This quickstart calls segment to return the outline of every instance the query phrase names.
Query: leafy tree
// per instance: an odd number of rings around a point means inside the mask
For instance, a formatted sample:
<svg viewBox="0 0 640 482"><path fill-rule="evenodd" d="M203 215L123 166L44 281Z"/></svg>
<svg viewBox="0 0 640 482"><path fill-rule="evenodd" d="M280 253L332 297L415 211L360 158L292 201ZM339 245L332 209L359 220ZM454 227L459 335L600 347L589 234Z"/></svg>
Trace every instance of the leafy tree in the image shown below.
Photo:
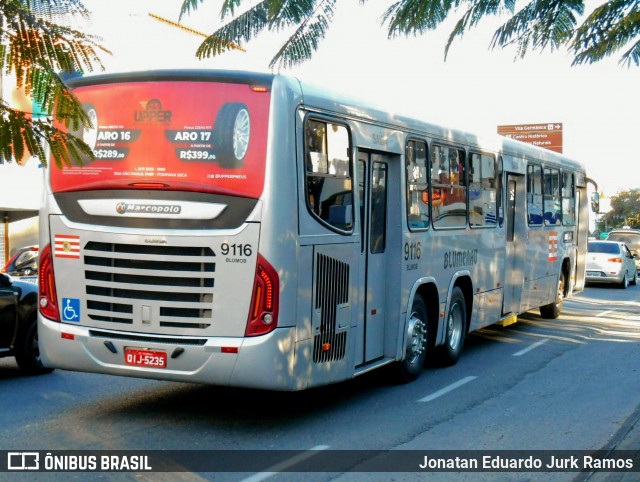
<svg viewBox="0 0 640 482"><path fill-rule="evenodd" d="M72 132L88 127L91 123L78 101L65 86L60 74L64 72L84 72L103 67L97 55L98 50L107 51L98 44L96 38L66 26L76 20L88 19L89 13L79 0L0 0L0 72L15 75L17 86L37 104L42 115L34 117L32 112L16 109L0 99L0 163L22 158L25 153L37 157L45 166L47 162L46 149L47 144L57 166L92 158L91 150L82 140L54 126L52 120L60 122Z"/></svg>
<svg viewBox="0 0 640 482"><path fill-rule="evenodd" d="M394 0L382 17L388 29L388 37L418 35L436 28L451 14L462 13L450 36L445 48L445 57L454 39L477 25L485 17L504 14L510 17L495 33L489 45L493 48L516 44L518 56L523 57L531 50L557 49L565 45L574 56L573 65L597 62L624 49L619 63L640 65L640 0L611 0L599 6L579 24L579 19L584 13L584 0L531 0L516 12L516 0ZM212 57L230 49L232 45L251 40L262 31L280 31L291 27L294 31L272 58L270 67L287 67L307 61L318 48L319 43L325 36L332 20L338 0L264 0L254 3L236 16L236 10L248 3L241 0L223 0L220 14L222 20L232 18L229 22L217 30L202 43L196 54L200 58ZM194 11L204 0L183 0L181 16Z"/></svg>
<svg viewBox="0 0 640 482"><path fill-rule="evenodd" d="M602 216L598 222L598 229L601 231L607 231L616 228L620 228L624 226L628 226L635 229L640 229L640 189L632 189L634 190L621 192L611 198L611 210Z"/></svg>

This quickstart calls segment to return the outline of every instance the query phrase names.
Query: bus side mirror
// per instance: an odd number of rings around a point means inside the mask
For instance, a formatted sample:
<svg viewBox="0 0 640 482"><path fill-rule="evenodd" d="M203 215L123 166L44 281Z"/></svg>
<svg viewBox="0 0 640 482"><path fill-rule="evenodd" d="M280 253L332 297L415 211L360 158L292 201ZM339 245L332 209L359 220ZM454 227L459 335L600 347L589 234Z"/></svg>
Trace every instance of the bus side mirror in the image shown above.
<svg viewBox="0 0 640 482"><path fill-rule="evenodd" d="M599 213L600 205L599 193L598 192L594 192L591 197L591 208L593 212L597 214Z"/></svg>

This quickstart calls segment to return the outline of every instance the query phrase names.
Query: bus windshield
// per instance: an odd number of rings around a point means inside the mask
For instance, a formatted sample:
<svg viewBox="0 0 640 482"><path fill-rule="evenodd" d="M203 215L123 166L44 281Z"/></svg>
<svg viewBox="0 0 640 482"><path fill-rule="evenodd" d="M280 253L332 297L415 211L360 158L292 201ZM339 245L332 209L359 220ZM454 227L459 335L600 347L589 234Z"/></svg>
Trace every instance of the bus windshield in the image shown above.
<svg viewBox="0 0 640 482"><path fill-rule="evenodd" d="M267 88L253 89L250 85L212 82L138 81L80 86L73 90L93 124L92 128L78 130L71 133L82 138L93 149L95 160L82 165L51 169L51 186L54 193L87 190L151 188L227 194L253 198L259 198L263 190L270 96Z"/></svg>

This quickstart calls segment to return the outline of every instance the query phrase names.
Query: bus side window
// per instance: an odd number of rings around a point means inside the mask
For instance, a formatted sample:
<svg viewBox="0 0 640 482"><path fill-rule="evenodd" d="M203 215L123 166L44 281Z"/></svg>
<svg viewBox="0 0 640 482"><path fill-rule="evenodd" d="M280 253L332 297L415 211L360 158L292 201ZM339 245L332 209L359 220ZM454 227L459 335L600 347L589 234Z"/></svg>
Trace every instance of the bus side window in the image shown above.
<svg viewBox="0 0 640 482"><path fill-rule="evenodd" d="M527 165L527 205L528 225L543 225L543 207L542 184L542 168L538 165Z"/></svg>
<svg viewBox="0 0 640 482"><path fill-rule="evenodd" d="M452 147L439 145L432 145L431 193L433 224L435 228L466 227L467 221L467 198L465 158L464 150Z"/></svg>
<svg viewBox="0 0 640 482"><path fill-rule="evenodd" d="M406 195L407 223L410 230L428 229L429 225L429 199L426 143L419 141L409 140L407 144L405 158L406 166ZM432 208L436 209L435 204Z"/></svg>
<svg viewBox="0 0 640 482"><path fill-rule="evenodd" d="M351 159L351 145L349 133L345 126L313 119L306 122L305 127L305 147L306 169L305 184L308 206L311 213L325 224L343 231L351 232L353 228L353 189Z"/></svg>
<svg viewBox="0 0 640 482"><path fill-rule="evenodd" d="M470 157L469 188L469 205L470 225L473 227L495 227L497 224L497 191L496 164L495 157L491 155L472 153Z"/></svg>

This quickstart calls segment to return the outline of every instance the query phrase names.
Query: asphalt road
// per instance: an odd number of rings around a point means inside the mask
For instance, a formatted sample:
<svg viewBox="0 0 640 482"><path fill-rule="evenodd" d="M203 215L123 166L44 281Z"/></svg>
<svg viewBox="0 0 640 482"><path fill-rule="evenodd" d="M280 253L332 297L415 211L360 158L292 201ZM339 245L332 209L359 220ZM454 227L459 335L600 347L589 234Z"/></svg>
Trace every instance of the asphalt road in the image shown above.
<svg viewBox="0 0 640 482"><path fill-rule="evenodd" d="M21 377L13 359L0 360L0 450L330 450L567 450L607 449L619 441L620 432L638 417L640 403L640 286L623 289L590 286L582 295L566 302L560 320L544 320L535 312L524 314L517 324L504 328L495 325L469 336L459 364L448 368L427 368L415 383L395 385L382 370L345 383L299 393L280 393L143 380L61 371L38 377ZM91 474L91 480L334 480L425 481L424 472L344 472L327 465L325 473L274 473L276 468L295 467L296 458L265 463L264 472L218 473ZM546 473L456 474L455 480L586 480L590 475L573 472ZM87 480L86 474L26 474L23 480L70 480ZM428 480L453 480L451 474L428 474ZM353 468L363 471L372 460L365 460Z"/></svg>

